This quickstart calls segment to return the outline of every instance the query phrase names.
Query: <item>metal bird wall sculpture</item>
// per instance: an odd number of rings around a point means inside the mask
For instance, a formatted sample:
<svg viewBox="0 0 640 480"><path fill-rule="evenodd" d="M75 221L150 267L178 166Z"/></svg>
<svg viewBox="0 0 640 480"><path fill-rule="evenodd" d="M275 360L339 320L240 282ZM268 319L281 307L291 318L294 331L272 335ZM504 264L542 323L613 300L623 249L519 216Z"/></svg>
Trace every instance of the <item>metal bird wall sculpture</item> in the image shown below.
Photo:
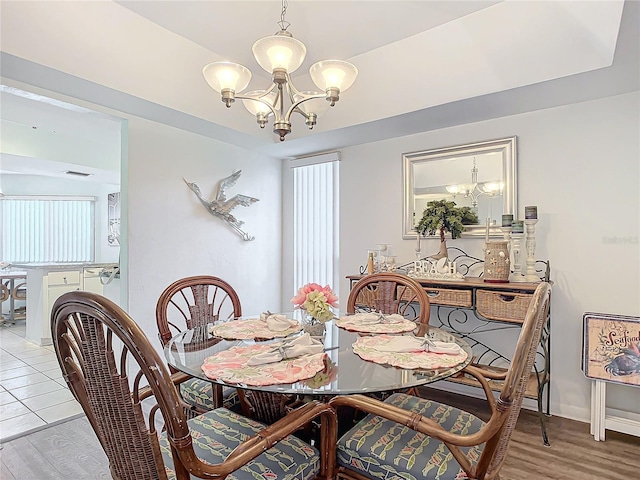
<svg viewBox="0 0 640 480"><path fill-rule="evenodd" d="M241 236L244 241L252 241L255 237L251 236L240 228L244 223L230 213L236 206L249 206L253 203L259 201L259 199L243 195L236 195L227 200L225 190L233 186L241 175L241 170L240 170L221 180L218 185L216 196L214 200L208 201L204 198L200 189L196 183L192 183L183 178L188 187L194 192L200 201L212 215L219 217L225 221Z"/></svg>

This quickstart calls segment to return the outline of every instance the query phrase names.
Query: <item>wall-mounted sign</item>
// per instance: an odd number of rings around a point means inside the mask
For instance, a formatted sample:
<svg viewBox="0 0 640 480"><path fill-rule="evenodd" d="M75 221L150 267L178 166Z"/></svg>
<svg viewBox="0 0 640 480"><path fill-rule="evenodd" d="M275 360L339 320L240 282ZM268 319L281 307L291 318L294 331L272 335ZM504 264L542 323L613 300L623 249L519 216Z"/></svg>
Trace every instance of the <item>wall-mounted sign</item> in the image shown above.
<svg viewBox="0 0 640 480"><path fill-rule="evenodd" d="M588 312L583 315L583 370L586 377L594 379L636 386L640 386L640 317L593 313Z"/></svg>

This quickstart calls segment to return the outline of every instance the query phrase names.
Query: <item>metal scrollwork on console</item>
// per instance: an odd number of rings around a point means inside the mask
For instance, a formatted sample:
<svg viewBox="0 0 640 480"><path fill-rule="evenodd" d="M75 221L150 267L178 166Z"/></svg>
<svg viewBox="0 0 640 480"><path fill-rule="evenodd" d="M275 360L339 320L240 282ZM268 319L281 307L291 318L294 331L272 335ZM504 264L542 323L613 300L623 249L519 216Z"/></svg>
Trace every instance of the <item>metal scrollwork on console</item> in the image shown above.
<svg viewBox="0 0 640 480"><path fill-rule="evenodd" d="M233 186L241 175L241 169L230 176L223 179L219 182L215 200L208 201L204 198L199 187L196 183L191 183L183 178L188 187L193 191L201 202L211 214L220 218L226 222L241 236L244 241L251 241L256 238L251 236L240 228L244 223L230 213L236 206L249 206L260 199L243 195L236 195L227 200L225 190Z"/></svg>

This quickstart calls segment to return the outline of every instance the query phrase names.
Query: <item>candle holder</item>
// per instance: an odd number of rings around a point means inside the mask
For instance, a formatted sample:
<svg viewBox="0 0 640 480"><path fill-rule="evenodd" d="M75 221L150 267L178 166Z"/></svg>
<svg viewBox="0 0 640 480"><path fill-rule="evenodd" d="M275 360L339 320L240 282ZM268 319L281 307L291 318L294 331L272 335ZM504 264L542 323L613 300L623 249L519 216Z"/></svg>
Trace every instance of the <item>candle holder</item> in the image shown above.
<svg viewBox="0 0 640 480"><path fill-rule="evenodd" d="M501 230L503 234L504 241L506 241L508 246L510 246L510 242L511 236L512 227L510 225L508 226L503 226L502 225Z"/></svg>
<svg viewBox="0 0 640 480"><path fill-rule="evenodd" d="M511 238L512 226L514 219L514 214L503 214L502 217L501 232L502 230L504 240L507 242L507 250L509 254L509 258L511 259Z"/></svg>
<svg viewBox="0 0 640 480"><path fill-rule="evenodd" d="M524 222L526 226L526 251L527 255L526 264L526 273L525 278L527 282L539 282L541 281L536 272L535 265L535 250L536 246L535 233L535 226L538 221L537 217L533 219L525 219Z"/></svg>
<svg viewBox="0 0 640 480"><path fill-rule="evenodd" d="M520 232L514 232L512 229L511 236L512 243L513 265L513 272L509 277L509 282L525 282L526 280L524 275L521 271L520 250L520 244L522 237L523 239L524 234Z"/></svg>

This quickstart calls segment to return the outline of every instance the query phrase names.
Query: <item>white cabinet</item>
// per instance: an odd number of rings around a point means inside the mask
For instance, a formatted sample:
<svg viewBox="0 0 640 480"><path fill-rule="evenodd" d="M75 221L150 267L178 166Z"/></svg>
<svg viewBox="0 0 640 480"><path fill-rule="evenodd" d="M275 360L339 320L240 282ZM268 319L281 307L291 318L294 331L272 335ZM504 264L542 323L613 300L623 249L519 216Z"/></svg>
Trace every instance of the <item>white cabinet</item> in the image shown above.
<svg viewBox="0 0 640 480"><path fill-rule="evenodd" d="M44 268L27 269L27 304L26 339L41 346L52 344L50 318L50 314L54 303L62 294L72 291L82 289L82 279L79 270L48 271Z"/></svg>
<svg viewBox="0 0 640 480"><path fill-rule="evenodd" d="M101 280L100 275L104 268L85 268L83 276L83 290L86 291L96 293L102 295L103 293L103 285Z"/></svg>
<svg viewBox="0 0 640 480"><path fill-rule="evenodd" d="M97 293L102 294L103 290L99 275L102 267L90 268L83 264L72 265L48 264L25 264L20 266L27 271L27 305L26 336L27 340L41 346L52 344L51 329L51 310L56 300L65 293L77 290L86 290Z"/></svg>
<svg viewBox="0 0 640 480"><path fill-rule="evenodd" d="M114 264L88 264L84 263L64 264L42 264L30 264L12 265L27 272L27 302L26 339L40 346L52 345L50 313L55 302L62 294L76 290L85 290L103 295L103 285L99 276L103 269Z"/></svg>

